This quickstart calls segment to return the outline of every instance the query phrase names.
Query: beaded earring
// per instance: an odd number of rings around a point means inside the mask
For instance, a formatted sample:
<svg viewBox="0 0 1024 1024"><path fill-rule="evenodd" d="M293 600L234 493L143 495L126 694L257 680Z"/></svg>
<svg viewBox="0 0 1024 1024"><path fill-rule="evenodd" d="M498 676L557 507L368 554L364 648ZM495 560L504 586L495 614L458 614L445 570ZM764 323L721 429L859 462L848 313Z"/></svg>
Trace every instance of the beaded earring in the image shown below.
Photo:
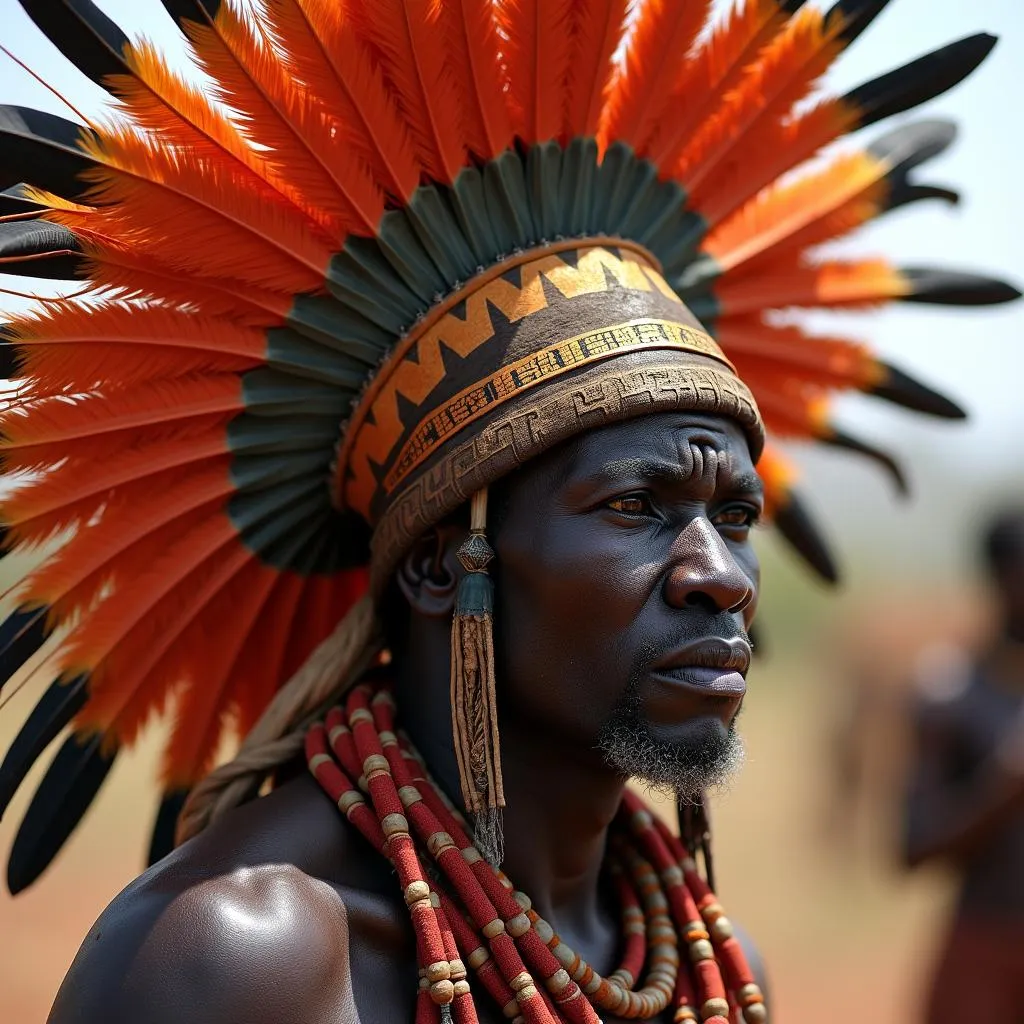
<svg viewBox="0 0 1024 1024"><path fill-rule="evenodd" d="M470 534L457 552L465 574L458 587L452 630L451 653L451 696L453 735L465 808L473 817L475 824L474 843L493 866L498 867L504 857L500 810L504 806L496 703L493 630L494 587L486 568L496 555L485 536L487 512L487 489L482 489L472 496Z"/></svg>

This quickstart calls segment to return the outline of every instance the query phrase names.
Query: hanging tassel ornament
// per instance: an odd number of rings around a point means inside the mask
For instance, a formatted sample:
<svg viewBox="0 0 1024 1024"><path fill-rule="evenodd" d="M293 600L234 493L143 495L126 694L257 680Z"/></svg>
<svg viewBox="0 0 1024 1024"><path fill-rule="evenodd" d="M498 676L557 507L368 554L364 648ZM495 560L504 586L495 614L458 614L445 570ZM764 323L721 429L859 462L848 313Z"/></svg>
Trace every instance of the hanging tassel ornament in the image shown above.
<svg viewBox="0 0 1024 1024"><path fill-rule="evenodd" d="M505 804L502 783L496 701L493 632L494 587L486 568L494 557L494 552L486 538L487 490L483 488L472 496L470 534L458 551L458 558L466 572L458 587L452 630L451 669L451 700L454 743L459 769L464 806L475 822L474 844L494 867L498 867L503 859L503 841L500 810Z"/></svg>

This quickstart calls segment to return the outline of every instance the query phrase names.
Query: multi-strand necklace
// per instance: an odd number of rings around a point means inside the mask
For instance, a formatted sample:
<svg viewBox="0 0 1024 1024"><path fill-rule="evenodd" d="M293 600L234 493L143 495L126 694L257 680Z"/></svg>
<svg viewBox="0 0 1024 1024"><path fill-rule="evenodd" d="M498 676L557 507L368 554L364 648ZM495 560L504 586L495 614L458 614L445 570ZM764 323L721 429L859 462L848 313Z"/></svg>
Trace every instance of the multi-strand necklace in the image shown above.
<svg viewBox="0 0 1024 1024"><path fill-rule="evenodd" d="M393 700L388 690L362 685L350 692L344 708L335 708L306 734L306 757L311 772L352 824L396 869L415 932L420 977L415 1024L475 1024L478 1020L469 972L514 1024L599 1024L601 1011L628 1019L650 1020L672 1006L675 1022L762 1024L768 1019L764 1000L726 916L683 843L628 790L610 832L608 869L619 899L622 925L622 963L603 978L564 942L500 870L491 866L471 843L464 820L433 780L409 740L395 730Z"/></svg>

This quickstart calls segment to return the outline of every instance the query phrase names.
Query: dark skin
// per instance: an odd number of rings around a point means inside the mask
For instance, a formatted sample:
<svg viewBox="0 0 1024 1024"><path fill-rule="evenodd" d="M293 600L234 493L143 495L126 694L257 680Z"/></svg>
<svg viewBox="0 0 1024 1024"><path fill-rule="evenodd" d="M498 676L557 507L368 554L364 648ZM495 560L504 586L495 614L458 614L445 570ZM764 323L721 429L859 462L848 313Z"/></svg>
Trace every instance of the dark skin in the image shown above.
<svg viewBox="0 0 1024 1024"><path fill-rule="evenodd" d="M681 647L713 638L737 642L755 610L759 568L748 537L763 501L745 438L730 420L671 412L606 426L534 460L507 482L496 499L499 523L492 534L499 569L497 624L506 854L503 868L570 945L602 972L612 970L618 950L618 922L601 874L606 838L626 781L595 749L601 729L632 681L645 725L659 740L682 743L731 726L743 697L680 685L666 664ZM357 1024L412 1020L416 973L412 934L397 883L386 862L355 833L311 778L301 772L268 796L238 809L133 882L104 913L85 942L51 1010L50 1024L180 1024ZM465 530L448 524L423 539L399 567L396 584L410 609L407 633L396 646L395 689L402 722L448 793L459 794L458 775L450 741L449 628L460 569L455 554ZM505 1019L482 993L476 1000L482 1022Z"/></svg>
<svg viewBox="0 0 1024 1024"><path fill-rule="evenodd" d="M959 913L962 917L1024 921L1024 875L1019 868L1024 858L1024 518L1020 520L1019 545L994 568L993 579L999 610L999 634L963 676L958 686L924 689L918 705L918 748L905 811L905 859L911 867L932 859L953 862L963 874Z"/></svg>

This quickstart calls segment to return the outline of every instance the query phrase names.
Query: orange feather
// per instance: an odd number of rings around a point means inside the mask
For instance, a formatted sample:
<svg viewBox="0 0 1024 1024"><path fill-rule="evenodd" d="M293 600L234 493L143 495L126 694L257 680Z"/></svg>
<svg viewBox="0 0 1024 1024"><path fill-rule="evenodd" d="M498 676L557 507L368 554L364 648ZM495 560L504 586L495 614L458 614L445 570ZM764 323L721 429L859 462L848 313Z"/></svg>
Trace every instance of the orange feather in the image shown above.
<svg viewBox="0 0 1024 1024"><path fill-rule="evenodd" d="M778 249L792 250L794 238L799 238L809 231L812 241L817 226L853 202L866 201L877 210L879 201L887 191L884 181L889 165L865 151L838 156L826 166L793 182L775 186L761 193L712 231L705 240L703 249L713 257L724 272Z"/></svg>
<svg viewBox="0 0 1024 1024"><path fill-rule="evenodd" d="M492 0L432 0L432 17L438 20L443 32L444 43L463 115L469 150L481 159L490 160L512 145L514 132L506 100Z"/></svg>
<svg viewBox="0 0 1024 1024"><path fill-rule="evenodd" d="M4 520L19 543L42 543L63 530L89 520L112 498L114 489L129 488L146 491L152 478L164 471L185 466L199 466L203 461L223 455L226 449L226 436L221 433L208 438L186 442L176 438L121 452L117 460L100 463L81 459L59 466L13 492L4 505Z"/></svg>
<svg viewBox="0 0 1024 1024"><path fill-rule="evenodd" d="M746 379L747 370L788 374L821 388L835 389L862 388L877 381L879 374L878 364L872 352L864 345L839 337L810 335L796 325L771 325L756 317L725 317L716 323L716 339L730 359L735 363L742 379Z"/></svg>
<svg viewBox="0 0 1024 1024"><path fill-rule="evenodd" d="M814 156L820 150L855 126L855 113L839 99L826 99L816 103L808 109L785 122L767 121L757 124L739 140L716 169L691 195L691 204L710 225L716 225L764 187L779 179L788 171Z"/></svg>
<svg viewBox="0 0 1024 1024"><path fill-rule="evenodd" d="M683 62L670 101L671 116L662 118L641 154L652 160L667 174L677 163L682 149L704 122L714 117L725 95L736 87L743 71L770 41L784 23L784 15L777 0L751 0L745 3L736 3L725 18L715 25L699 46L692 59Z"/></svg>
<svg viewBox="0 0 1024 1024"><path fill-rule="evenodd" d="M323 273L332 254L309 233L303 231L302 222L264 204L244 187L229 164L182 159L156 141L122 128L110 128L99 142L84 140L81 147L101 165L87 175L92 184L90 200L104 206L105 233L182 272L255 284L273 291L290 293L313 291L323 286ZM78 214L55 212L49 218L72 228Z"/></svg>
<svg viewBox="0 0 1024 1024"><path fill-rule="evenodd" d="M442 183L451 183L465 164L464 116L446 48L439 44L440 27L431 0L361 0L351 4L350 16L359 33L372 47L396 96L399 108L409 129L421 163L430 177Z"/></svg>
<svg viewBox="0 0 1024 1024"><path fill-rule="evenodd" d="M230 3L221 3L212 26L188 23L188 33L200 65L212 78L217 99L239 114L239 127L245 137L265 151L266 158L295 191L333 220L333 236L339 244L350 231L372 235L383 211L383 198L364 165L338 153L336 121L320 99L300 86L287 73L271 44L260 35L254 20L235 10Z"/></svg>
<svg viewBox="0 0 1024 1024"><path fill-rule="evenodd" d="M613 57L623 35L629 0L573 0L571 12L571 48L568 60L568 74L566 84L566 123L564 134L567 138L596 136L602 110L614 71Z"/></svg>
<svg viewBox="0 0 1024 1024"><path fill-rule="evenodd" d="M773 268L771 273L755 275L732 282L726 277L714 291L723 317L754 312L764 309L794 307L869 307L908 295L910 288L900 273L884 260L841 261L833 260L814 265L803 265L795 263L787 268Z"/></svg>
<svg viewBox="0 0 1024 1024"><path fill-rule="evenodd" d="M565 119L565 90L570 72L570 43L572 31L572 0L506 0L496 9L503 40L503 55L508 81L508 92L515 132L527 145L561 138Z"/></svg>
<svg viewBox="0 0 1024 1024"><path fill-rule="evenodd" d="M788 504L793 485L799 477L799 473L794 464L773 444L769 442L765 445L756 467L764 486L764 515L769 521L774 518L777 511Z"/></svg>
<svg viewBox="0 0 1024 1024"><path fill-rule="evenodd" d="M105 85L120 100L120 111L139 129L160 139L162 144L179 150L184 154L197 154L212 162L227 160L235 165L247 188L272 205L287 207L291 214L307 221L308 230L318 234L323 242L329 242L336 226L282 178L261 152L251 145L225 113L215 107L206 93L177 74L149 41L142 39L126 48L125 60L133 74L108 77Z"/></svg>
<svg viewBox="0 0 1024 1024"><path fill-rule="evenodd" d="M374 65L370 53L352 27L344 2L321 0L266 0L265 9L277 48L290 76L305 86L328 109L339 134L335 146L349 146L371 169L373 178L396 198L407 200L418 185L421 169L415 158L408 133L395 102L386 87L380 69Z"/></svg>
<svg viewBox="0 0 1024 1024"><path fill-rule="evenodd" d="M238 733L243 736L251 730L280 687L288 678L284 666L288 643L308 580L292 572L278 573L278 581L270 600L257 619L252 632L254 641L244 648L237 662L232 682L225 699L232 709Z"/></svg>
<svg viewBox="0 0 1024 1024"><path fill-rule="evenodd" d="M193 783L211 768L225 727L228 708L227 692L237 660L246 645L257 641L253 633L257 619L270 598L278 572L253 561L245 563L235 577L204 604L194 603L188 628L175 638L176 644L163 653L172 658L179 652L185 684L177 699L175 721L164 758L163 781L173 787Z"/></svg>
<svg viewBox="0 0 1024 1024"><path fill-rule="evenodd" d="M109 579L121 572L130 576L136 567L146 565L172 538L175 530L199 523L198 515L209 516L233 489L230 473L230 456L223 455L185 468L175 468L153 478L146 477L148 487L121 488L106 504L95 522L77 532L62 549L59 558L50 560L25 579L24 588L28 598L67 612L88 607Z"/></svg>
<svg viewBox="0 0 1024 1024"><path fill-rule="evenodd" d="M619 69L611 86L601 121L599 144L602 151L615 141L624 141L640 151L664 117L670 117L670 99L681 65L687 61L694 43L709 18L712 0L647 0L638 11L626 48L624 65Z"/></svg>
<svg viewBox="0 0 1024 1024"><path fill-rule="evenodd" d="M745 69L736 88L724 97L719 109L685 145L680 153L673 173L684 185L691 195L714 172L733 146L758 122L768 123L784 119L795 105L806 97L841 49L838 36L844 24L841 17L826 19L824 12L806 5L789 20L756 61Z"/></svg>
<svg viewBox="0 0 1024 1024"><path fill-rule="evenodd" d="M27 447L41 443L97 436L110 432L174 422L205 414L237 411L242 408L241 381L235 374L148 382L128 390L109 389L105 392L71 397L45 397L0 418L4 434L0 449Z"/></svg>

